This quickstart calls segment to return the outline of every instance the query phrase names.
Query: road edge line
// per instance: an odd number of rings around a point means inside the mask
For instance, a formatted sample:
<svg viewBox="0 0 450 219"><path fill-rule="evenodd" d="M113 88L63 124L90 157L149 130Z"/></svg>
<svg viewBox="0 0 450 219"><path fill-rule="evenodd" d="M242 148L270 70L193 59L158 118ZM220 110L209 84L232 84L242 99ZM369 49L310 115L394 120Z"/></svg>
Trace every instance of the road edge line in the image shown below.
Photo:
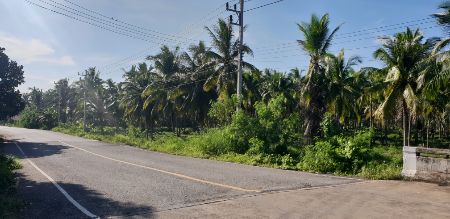
<svg viewBox="0 0 450 219"><path fill-rule="evenodd" d="M79 210L87 216L91 218L101 218L92 213L80 204L69 195L67 191L66 191L52 178L41 169L33 162L32 162L21 148L17 142L13 142L24 157L28 162L29 163L52 183L65 197L72 204Z"/></svg>

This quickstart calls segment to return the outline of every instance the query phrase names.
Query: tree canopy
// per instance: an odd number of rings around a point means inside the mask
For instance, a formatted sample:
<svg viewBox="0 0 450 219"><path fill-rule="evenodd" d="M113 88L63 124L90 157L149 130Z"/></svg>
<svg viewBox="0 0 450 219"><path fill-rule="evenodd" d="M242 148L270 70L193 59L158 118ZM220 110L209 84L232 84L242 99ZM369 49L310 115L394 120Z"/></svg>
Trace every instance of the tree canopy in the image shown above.
<svg viewBox="0 0 450 219"><path fill-rule="evenodd" d="M8 56L5 53L5 49L0 47L0 120L17 115L24 107L24 102L20 93L16 88L24 82L24 75L23 66L17 64L17 62L10 60Z"/></svg>

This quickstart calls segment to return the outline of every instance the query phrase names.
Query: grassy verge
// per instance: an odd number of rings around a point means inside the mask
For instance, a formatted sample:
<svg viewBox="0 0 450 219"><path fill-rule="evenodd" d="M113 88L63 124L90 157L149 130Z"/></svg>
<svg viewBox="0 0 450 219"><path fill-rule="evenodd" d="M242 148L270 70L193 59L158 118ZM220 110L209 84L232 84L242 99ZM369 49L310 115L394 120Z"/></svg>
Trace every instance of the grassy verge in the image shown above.
<svg viewBox="0 0 450 219"><path fill-rule="evenodd" d="M14 157L7 156L0 154L0 218L16 218L18 213L22 206L21 202L16 195L16 181L14 176L13 171L22 168L20 164ZM0 148L2 143L2 139L0 137Z"/></svg>
<svg viewBox="0 0 450 219"><path fill-rule="evenodd" d="M89 132L84 132L80 127L74 126L55 127L53 131L111 143L121 143L149 150L171 154L238 163L258 166L274 168L305 171L359 177L369 179L401 179L402 155L401 148L395 147L375 146L369 147L364 149L364 156L360 159L365 159L358 163L358 168L351 169L353 165L354 161L331 159L331 153L326 152L316 152L307 148L293 147L289 149L290 153L286 155L263 154L247 153L236 153L226 149L229 144L227 137L223 130L219 129L212 129L200 134L192 134L178 137L171 133L164 133L156 135L151 141L140 134L128 131L119 131L111 129L106 129L101 132L98 130L92 130ZM311 163L322 165L319 161L328 159L336 164L328 169L315 168ZM346 169L340 167L341 163L349 163L350 167ZM312 159L308 159L308 153L311 154ZM342 149L332 148L333 151ZM317 157L321 154L326 157Z"/></svg>

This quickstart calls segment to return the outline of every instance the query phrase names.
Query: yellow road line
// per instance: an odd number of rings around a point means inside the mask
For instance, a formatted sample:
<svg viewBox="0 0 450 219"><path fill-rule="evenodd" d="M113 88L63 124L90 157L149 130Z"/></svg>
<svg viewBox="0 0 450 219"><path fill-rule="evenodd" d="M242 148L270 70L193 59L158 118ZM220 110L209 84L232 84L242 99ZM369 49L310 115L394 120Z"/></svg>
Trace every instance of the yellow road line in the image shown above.
<svg viewBox="0 0 450 219"><path fill-rule="evenodd" d="M211 185L230 189L239 191L248 192L261 192L261 190L257 190L247 189L229 185L218 183L200 179L185 175L155 168L137 164L112 158L96 153L87 150L67 143L62 141L58 141L61 143L68 146L85 152L102 158L117 162L128 165L146 169L170 175L189 180L197 182Z"/></svg>

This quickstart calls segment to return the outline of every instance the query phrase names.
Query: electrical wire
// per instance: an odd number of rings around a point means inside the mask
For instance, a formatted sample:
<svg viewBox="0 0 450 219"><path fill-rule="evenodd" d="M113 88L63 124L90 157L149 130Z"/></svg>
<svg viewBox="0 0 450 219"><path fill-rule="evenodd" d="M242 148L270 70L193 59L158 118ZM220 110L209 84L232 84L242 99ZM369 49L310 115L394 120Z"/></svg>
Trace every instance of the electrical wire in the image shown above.
<svg viewBox="0 0 450 219"><path fill-rule="evenodd" d="M276 1L262 5L246 10L244 10L244 12L248 12L259 9L269 6L280 3L286 0L279 0L277 1Z"/></svg>

